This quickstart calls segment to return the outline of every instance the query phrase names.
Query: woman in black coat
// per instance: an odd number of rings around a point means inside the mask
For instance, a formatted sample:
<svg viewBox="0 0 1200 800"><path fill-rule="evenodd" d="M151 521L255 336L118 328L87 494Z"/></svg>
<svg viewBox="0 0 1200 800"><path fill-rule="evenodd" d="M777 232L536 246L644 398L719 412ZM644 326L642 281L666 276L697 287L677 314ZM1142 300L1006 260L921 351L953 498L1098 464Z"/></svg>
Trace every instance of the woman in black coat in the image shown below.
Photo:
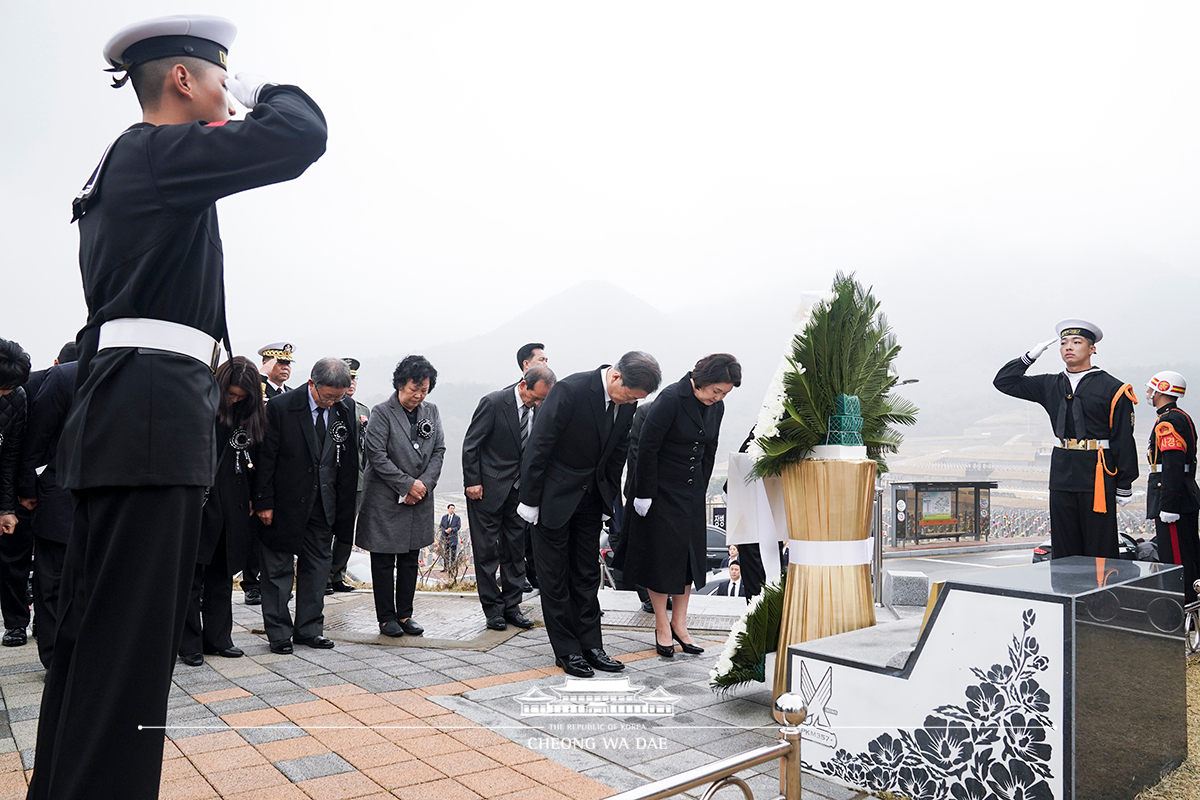
<svg viewBox="0 0 1200 800"><path fill-rule="evenodd" d="M674 654L673 638L686 653L701 653L687 629L686 617L691 586L704 586L706 573L706 492L715 461L724 397L741 382L741 366L731 354L713 354L698 361L693 369L678 382L663 389L648 411L640 432L632 507L626 514L630 527L624 566L627 581L647 588L656 618L656 651L666 658ZM668 619L666 604L669 595L672 599L671 615Z"/></svg>
<svg viewBox="0 0 1200 800"><path fill-rule="evenodd" d="M265 417L259 371L251 361L243 357L234 357L220 366L215 375L220 395L217 419L218 462L214 483L207 494L202 512L201 535L196 568L179 656L189 666L201 666L204 654L235 658L244 653L232 642L232 576L244 563L250 532L251 500L254 489L253 459L264 433Z"/></svg>

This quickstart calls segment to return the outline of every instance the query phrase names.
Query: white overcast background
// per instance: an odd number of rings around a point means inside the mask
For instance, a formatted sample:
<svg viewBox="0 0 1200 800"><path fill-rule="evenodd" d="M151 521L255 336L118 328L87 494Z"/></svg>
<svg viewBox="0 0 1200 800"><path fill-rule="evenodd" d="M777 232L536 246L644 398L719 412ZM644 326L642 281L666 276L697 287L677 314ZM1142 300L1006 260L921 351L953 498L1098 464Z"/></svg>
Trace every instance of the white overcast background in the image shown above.
<svg viewBox="0 0 1200 800"><path fill-rule="evenodd" d="M784 347L801 290L828 288L836 270L853 271L874 288L903 343L902 371L922 379L910 396L920 404L1001 402L989 382L999 364L1051 335L1059 317L1089 315L1106 330L1098 362L1139 387L1157 365L1196 366L1200 207L1200 5L1193 2L1131 3L539 2L86 2L3 3L0 19L6 45L0 198L4 274L0 335L20 341L43 367L85 321L70 203L111 138L140 117L132 89L110 90L100 49L115 30L138 19L183 11L228 16L239 26L230 66L303 87L321 105L329 121L328 153L300 179L219 202L234 349L245 354L276 338L297 341L302 375L320 354L389 359L423 348L485 334L585 280L601 280L694 327L698 356L720 347L725 330L761 331L759 360L773 364ZM636 344L639 321L612 293L597 292L603 326L588 316L595 340ZM749 375L738 405L756 407L769 374ZM475 365L441 363L442 379L468 381ZM559 373L593 366L556 351Z"/></svg>

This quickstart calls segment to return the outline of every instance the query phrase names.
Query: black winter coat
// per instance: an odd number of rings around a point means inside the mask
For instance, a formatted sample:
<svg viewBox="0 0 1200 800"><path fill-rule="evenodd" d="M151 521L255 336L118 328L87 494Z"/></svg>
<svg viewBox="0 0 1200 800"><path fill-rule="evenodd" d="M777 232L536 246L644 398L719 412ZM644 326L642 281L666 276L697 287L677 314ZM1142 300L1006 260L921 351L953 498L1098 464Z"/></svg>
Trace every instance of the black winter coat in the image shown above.
<svg viewBox="0 0 1200 800"><path fill-rule="evenodd" d="M250 511L254 488L255 471L251 466L258 454L258 443L251 443L250 447L240 451L233 446L234 431L226 426L217 424L218 464L214 483L207 494L202 512L201 535L197 564L211 564L223 530L225 535L226 562L232 574L240 570L245 561L247 544L250 536ZM239 436L239 443L245 440Z"/></svg>

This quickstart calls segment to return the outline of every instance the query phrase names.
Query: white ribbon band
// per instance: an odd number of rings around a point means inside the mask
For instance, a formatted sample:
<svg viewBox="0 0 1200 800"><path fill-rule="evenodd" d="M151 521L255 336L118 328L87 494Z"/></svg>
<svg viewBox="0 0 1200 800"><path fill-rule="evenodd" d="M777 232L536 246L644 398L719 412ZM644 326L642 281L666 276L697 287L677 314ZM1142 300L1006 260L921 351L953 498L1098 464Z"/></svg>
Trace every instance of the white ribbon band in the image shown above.
<svg viewBox="0 0 1200 800"><path fill-rule="evenodd" d="M142 318L122 318L105 322L100 328L98 349L134 347L162 350L191 357L207 365L214 371L219 361L220 345L215 339L202 331L181 324L163 320Z"/></svg>
<svg viewBox="0 0 1200 800"><path fill-rule="evenodd" d="M817 541L788 539L788 563L810 566L852 566L872 563L874 548L874 536L863 540L837 541Z"/></svg>

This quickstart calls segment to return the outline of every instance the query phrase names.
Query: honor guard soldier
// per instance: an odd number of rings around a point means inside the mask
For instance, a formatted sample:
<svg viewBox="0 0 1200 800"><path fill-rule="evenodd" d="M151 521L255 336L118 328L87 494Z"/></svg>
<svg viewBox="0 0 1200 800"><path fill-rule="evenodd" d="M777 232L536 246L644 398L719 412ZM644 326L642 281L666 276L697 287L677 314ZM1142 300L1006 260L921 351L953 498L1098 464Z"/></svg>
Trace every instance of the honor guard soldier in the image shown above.
<svg viewBox="0 0 1200 800"><path fill-rule="evenodd" d="M169 16L138 23L119 31L103 49L117 88L131 80L144 116L111 143L72 205L80 236L80 265L88 318L77 338L79 359L75 398L59 441L60 484L73 492L74 520L64 564L61 619L42 698L30 798L64 800L118 795L129 800L158 797L171 677L182 634L199 545L203 499L215 476L218 342L228 343L222 252L215 201L245 190L296 178L324 153L328 130L321 110L300 89L247 76L228 77L224 65L237 28L226 19L204 16ZM232 120L231 96L250 110L243 120Z"/></svg>
<svg viewBox="0 0 1200 800"><path fill-rule="evenodd" d="M1136 449L1133 439L1133 406L1138 402L1132 387L1090 364L1103 331L1097 325L1082 319L1066 319L1057 324L1058 337L1039 344L1001 368L994 379L994 386L1005 394L1040 404L1049 416L1056 440L1051 460L1049 480L1052 558L1072 556L1118 557L1116 504L1126 505L1132 498L1131 484L1138 476ZM1058 374L1027 376L1026 371L1039 356L1055 343L1067 368Z"/></svg>
<svg viewBox="0 0 1200 800"><path fill-rule="evenodd" d="M264 402L283 392L289 391L289 387L284 384L289 379L294 358L294 345L289 342L278 342L266 345L257 351L262 360L260 371L262 378L263 398Z"/></svg>
<svg viewBox="0 0 1200 800"><path fill-rule="evenodd" d="M1157 417L1148 448L1150 471L1148 478L1147 519L1154 519L1159 562L1183 565L1186 603L1197 601L1197 580L1200 576L1200 542L1198 538L1198 516L1200 512L1200 489L1196 481L1197 457L1197 431L1192 420L1176 403L1186 393L1186 382L1180 373L1164 370L1156 373L1147 384L1146 398L1156 409Z"/></svg>

